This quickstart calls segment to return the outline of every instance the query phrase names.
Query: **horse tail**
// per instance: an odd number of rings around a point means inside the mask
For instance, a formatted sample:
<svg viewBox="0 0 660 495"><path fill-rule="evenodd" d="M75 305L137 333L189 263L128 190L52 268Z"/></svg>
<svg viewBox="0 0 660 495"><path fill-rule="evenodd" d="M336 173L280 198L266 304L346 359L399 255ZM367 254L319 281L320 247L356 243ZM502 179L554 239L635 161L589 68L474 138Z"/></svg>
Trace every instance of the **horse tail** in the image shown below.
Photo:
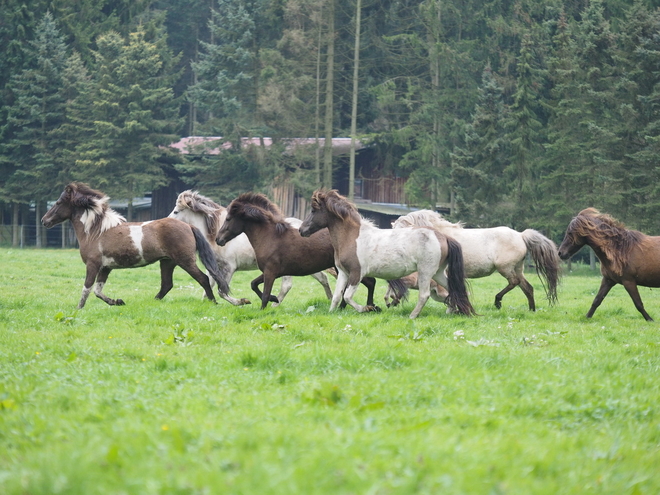
<svg viewBox="0 0 660 495"><path fill-rule="evenodd" d="M216 258L211 246L201 231L190 224L190 227L194 235L196 243L196 247L200 257L200 259L208 272L214 278L217 283L220 294L228 295L230 292L229 286L226 280L218 270Z"/></svg>
<svg viewBox="0 0 660 495"><path fill-rule="evenodd" d="M447 260L447 275L449 296L447 298L447 303L450 308L455 309L462 314L469 316L477 315L469 299L465 275L465 269L462 248L459 242L450 237L445 236L448 247Z"/></svg>
<svg viewBox="0 0 660 495"><path fill-rule="evenodd" d="M537 273L545 290L549 303L553 306L557 301L557 288L560 277L560 259L558 255L558 250L554 242L537 231L532 229L528 229L522 232L523 239L535 265Z"/></svg>
<svg viewBox="0 0 660 495"><path fill-rule="evenodd" d="M409 294L409 289L407 284L401 279L396 279L394 280L388 280L388 285L394 293L396 300L401 301L407 301Z"/></svg>

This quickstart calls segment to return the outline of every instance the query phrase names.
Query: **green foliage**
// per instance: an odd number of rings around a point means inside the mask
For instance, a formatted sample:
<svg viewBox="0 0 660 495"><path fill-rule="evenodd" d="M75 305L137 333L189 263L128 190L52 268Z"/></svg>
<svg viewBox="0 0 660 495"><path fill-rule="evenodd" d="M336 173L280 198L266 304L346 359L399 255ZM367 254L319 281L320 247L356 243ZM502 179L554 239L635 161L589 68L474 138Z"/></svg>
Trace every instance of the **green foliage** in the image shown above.
<svg viewBox="0 0 660 495"><path fill-rule="evenodd" d="M615 287L591 321L583 317L599 284L598 274L574 263L575 272L566 274L556 308L537 298L539 310L532 314L520 289L506 295L502 310L495 310L492 297L507 283L498 275L472 281L472 299L480 316L472 318L445 314L445 307L431 300L417 321L407 319L415 300L380 313L356 314L352 309L330 314L321 287L309 277L295 278L293 288L282 305L262 311L254 305L239 307L203 301L199 289L182 270L175 271L174 288L161 302L153 299L159 284L158 266L113 272L104 290L126 300L126 306L112 307L94 298L66 324L53 315L73 315L85 272L77 250L4 250L0 324L0 490L3 494L92 493L183 493L432 493L523 493L537 495L563 493L657 493L660 489L656 466L660 463L657 370L659 364L657 323L643 322L622 286ZM238 272L231 286L236 297L253 297L248 284L256 273ZM641 290L650 314L660 317L660 303L652 290ZM537 277L529 276L539 298L543 291ZM376 298L381 299L386 286L378 282Z"/></svg>

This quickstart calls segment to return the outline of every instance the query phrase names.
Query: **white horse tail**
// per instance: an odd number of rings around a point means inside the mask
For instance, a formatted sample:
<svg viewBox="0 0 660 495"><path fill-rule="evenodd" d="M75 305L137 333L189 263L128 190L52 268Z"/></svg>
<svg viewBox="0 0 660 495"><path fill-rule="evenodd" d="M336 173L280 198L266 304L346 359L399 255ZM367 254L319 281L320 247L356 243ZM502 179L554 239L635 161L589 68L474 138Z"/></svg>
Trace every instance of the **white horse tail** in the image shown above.
<svg viewBox="0 0 660 495"><path fill-rule="evenodd" d="M224 276L219 272L216 258L211 246L201 231L190 224L190 227L194 235L196 243L196 247L200 257L200 259L205 267L218 284L218 289L221 294L228 295L230 292L229 286Z"/></svg>
<svg viewBox="0 0 660 495"><path fill-rule="evenodd" d="M522 237L533 260L538 274L545 289L548 300L551 305L557 303L557 288L560 277L560 259L558 255L557 247L554 242L535 230L531 229L527 229L521 233Z"/></svg>
<svg viewBox="0 0 660 495"><path fill-rule="evenodd" d="M449 295L446 302L450 308L455 309L460 313L469 316L477 315L469 299L466 282L465 273L464 261L461 244L449 236L445 236L448 245L447 262L447 278Z"/></svg>

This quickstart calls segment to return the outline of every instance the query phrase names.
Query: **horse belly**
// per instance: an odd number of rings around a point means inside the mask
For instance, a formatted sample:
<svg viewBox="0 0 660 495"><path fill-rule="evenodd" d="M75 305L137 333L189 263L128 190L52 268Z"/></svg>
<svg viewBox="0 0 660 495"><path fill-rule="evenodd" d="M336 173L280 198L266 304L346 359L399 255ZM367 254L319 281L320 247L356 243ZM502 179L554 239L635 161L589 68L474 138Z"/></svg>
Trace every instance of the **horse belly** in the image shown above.
<svg viewBox="0 0 660 495"><path fill-rule="evenodd" d="M99 249L101 252L101 258L103 266L114 269L117 268L129 268L147 265L152 262L145 260L142 244L142 226L128 225L114 228L107 231L102 237L99 242Z"/></svg>
<svg viewBox="0 0 660 495"><path fill-rule="evenodd" d="M368 276L390 280L403 277L417 271L418 263L417 249L413 242L412 246L400 235L398 230L393 230L386 232L393 234L388 236L379 231L382 237L370 242L366 239L357 238L356 252L361 268L362 276Z"/></svg>

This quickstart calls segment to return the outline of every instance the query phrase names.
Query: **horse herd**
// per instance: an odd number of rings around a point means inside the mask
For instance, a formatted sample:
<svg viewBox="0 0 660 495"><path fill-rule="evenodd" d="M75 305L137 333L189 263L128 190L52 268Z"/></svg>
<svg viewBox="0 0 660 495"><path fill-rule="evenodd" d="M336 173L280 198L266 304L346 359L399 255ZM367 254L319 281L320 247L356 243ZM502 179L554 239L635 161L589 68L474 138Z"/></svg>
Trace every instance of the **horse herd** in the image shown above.
<svg viewBox="0 0 660 495"><path fill-rule="evenodd" d="M311 199L312 211L304 221L284 217L277 206L262 194L244 193L225 208L192 190L182 192L168 218L140 223L129 222L109 207L107 195L79 182L73 182L66 187L56 202L41 220L47 229L68 219L72 222L86 269L86 276L78 309L83 308L91 291L109 305L124 305L123 299L111 299L103 293L103 288L112 269L140 267L160 261L161 287L155 298L161 299L173 288L173 268L180 266L203 287L206 298L215 301L213 288L216 284L219 296L234 305L250 304L250 300L231 297L229 285L235 271L260 269L261 273L250 285L260 299L262 310L269 303L280 304L292 286L292 277L310 275L322 285L331 303L330 310L349 305L359 312L380 310L374 303L375 278L382 278L389 284L384 300L388 306L398 304L411 288L419 290L418 301L409 318L417 318L429 297L447 304L448 310L469 316L476 314L469 299L465 279L489 276L497 270L509 284L495 296L495 306L499 309L504 295L518 285L527 298L529 309L535 311L534 290L523 274L523 266L528 254L534 263L550 304L556 303L560 271L560 259L567 260L586 244L593 249L601 264L602 282L587 316L591 317L614 284L622 284L645 319L652 320L644 308L637 286L660 287L660 239L627 228L615 219L592 208L581 211L570 223L559 248L549 239L533 229L518 232L507 227L465 229L461 223L450 223L437 213L429 210L415 211L396 220L390 229L380 229L360 216L355 205L333 190L316 190ZM368 288L367 305L360 305L353 298L360 283ZM334 293L330 288L327 273L337 276ZM277 296L272 294L274 283L280 277L282 285ZM197 266L197 254L209 275Z"/></svg>

